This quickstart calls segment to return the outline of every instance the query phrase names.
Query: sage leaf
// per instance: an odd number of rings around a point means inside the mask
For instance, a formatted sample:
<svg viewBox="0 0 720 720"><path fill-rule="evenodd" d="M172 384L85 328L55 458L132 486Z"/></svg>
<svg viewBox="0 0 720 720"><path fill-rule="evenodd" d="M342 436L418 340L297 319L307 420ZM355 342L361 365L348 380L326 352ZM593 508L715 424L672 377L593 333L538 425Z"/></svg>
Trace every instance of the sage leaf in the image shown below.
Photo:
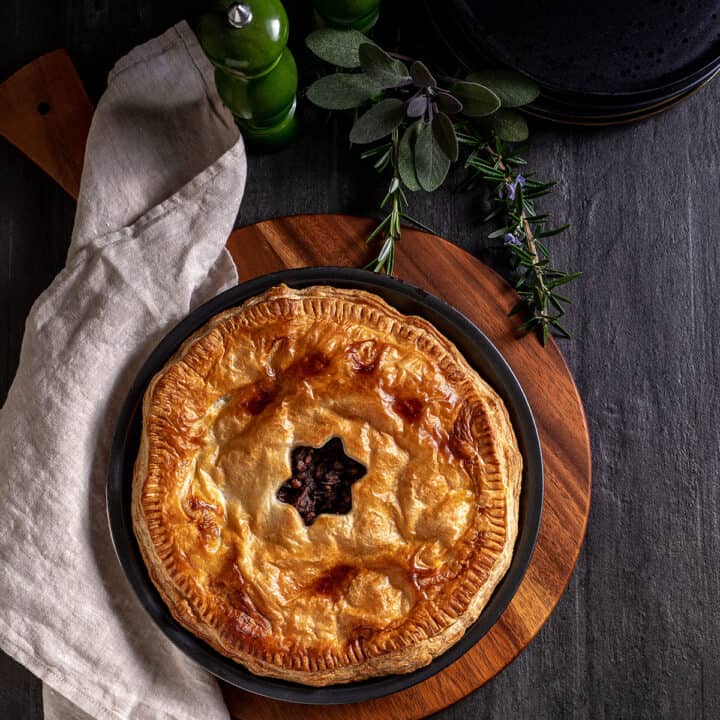
<svg viewBox="0 0 720 720"><path fill-rule="evenodd" d="M492 119L492 129L499 139L511 142L520 142L526 140L529 133L525 117L515 110L503 109L495 113Z"/></svg>
<svg viewBox="0 0 720 720"><path fill-rule="evenodd" d="M377 81L363 74L336 73L322 77L307 88L307 98L316 105L329 110L341 110L357 108L382 90Z"/></svg>
<svg viewBox="0 0 720 720"><path fill-rule="evenodd" d="M458 141L452 121L445 113L440 112L435 114L432 120L432 128L435 139L446 156L452 161L458 160Z"/></svg>
<svg viewBox="0 0 720 720"><path fill-rule="evenodd" d="M498 69L488 69L470 74L466 80L481 84L491 89L499 97L503 107L516 107L528 104L536 99L540 93L540 88L533 80L513 70L497 68Z"/></svg>
<svg viewBox="0 0 720 720"><path fill-rule="evenodd" d="M394 87L409 80L407 68L402 62L392 57L382 49L371 43L367 42L360 45L359 50L360 63L365 73L379 82L382 87Z"/></svg>
<svg viewBox="0 0 720 720"><path fill-rule="evenodd" d="M312 53L324 61L336 66L349 69L360 68L359 48L361 44L371 42L364 34L356 30L341 30L330 28L323 28L310 33L305 39L305 43Z"/></svg>
<svg viewBox="0 0 720 720"><path fill-rule="evenodd" d="M462 111L463 107L462 103L457 98L446 92L440 91L435 99L437 105L440 110L448 114L453 114Z"/></svg>
<svg viewBox="0 0 720 720"><path fill-rule="evenodd" d="M398 149L398 168L401 180L410 191L419 191L421 187L418 181L415 167L414 150L417 137L417 132L421 121L416 121L405 130L401 138Z"/></svg>
<svg viewBox="0 0 720 720"><path fill-rule="evenodd" d="M491 114L495 112L500 108L501 104L499 97L490 89L478 83L463 81L455 81L450 89L453 95L457 97L462 103L463 107L462 113L469 117L483 117Z"/></svg>
<svg viewBox="0 0 720 720"><path fill-rule="evenodd" d="M351 130L349 138L352 143L359 144L365 144L374 142L388 135L403 122L405 114L404 102L397 98L387 98L374 105L356 120Z"/></svg>
<svg viewBox="0 0 720 720"><path fill-rule="evenodd" d="M426 113L428 103L427 98L424 94L420 94L411 98L408 102L406 110L407 116L413 118L421 117Z"/></svg>
<svg viewBox="0 0 720 720"><path fill-rule="evenodd" d="M437 88L437 82L426 66L420 61L414 61L410 68L410 75L413 81L417 86Z"/></svg>
<svg viewBox="0 0 720 720"><path fill-rule="evenodd" d="M414 151L416 175L420 186L426 191L431 192L441 186L447 175L450 164L450 160L436 140L431 124L420 120Z"/></svg>

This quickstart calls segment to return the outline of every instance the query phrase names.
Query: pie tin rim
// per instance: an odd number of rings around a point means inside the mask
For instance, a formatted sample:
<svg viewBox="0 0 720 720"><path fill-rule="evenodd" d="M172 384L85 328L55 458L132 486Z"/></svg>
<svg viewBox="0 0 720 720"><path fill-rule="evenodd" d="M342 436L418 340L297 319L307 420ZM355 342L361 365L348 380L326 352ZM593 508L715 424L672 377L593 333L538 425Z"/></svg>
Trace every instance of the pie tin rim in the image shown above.
<svg viewBox="0 0 720 720"><path fill-rule="evenodd" d="M195 309L163 338L145 361L130 388L117 420L111 449L106 488L106 509L115 552L138 599L160 629L184 654L220 679L243 690L276 700L304 704L340 704L366 701L404 690L433 676L461 657L489 631L507 607L518 589L531 560L541 522L544 486L543 462L539 437L532 411L520 384L507 362L493 344L469 319L446 303L423 289L395 278L367 271L343 267L312 267L279 271L258 277L234 286ZM151 581L132 529L131 501L132 473L140 439L142 398L151 379L165 364L185 340L220 312L238 306L246 300L282 283L294 288L323 285L373 292L403 313L423 316L455 344L467 360L503 398L510 414L524 461L518 534L511 564L478 618L467 630L461 639L428 665L406 674L385 676L349 683L315 687L253 674L240 664L223 655L179 624L173 617Z"/></svg>

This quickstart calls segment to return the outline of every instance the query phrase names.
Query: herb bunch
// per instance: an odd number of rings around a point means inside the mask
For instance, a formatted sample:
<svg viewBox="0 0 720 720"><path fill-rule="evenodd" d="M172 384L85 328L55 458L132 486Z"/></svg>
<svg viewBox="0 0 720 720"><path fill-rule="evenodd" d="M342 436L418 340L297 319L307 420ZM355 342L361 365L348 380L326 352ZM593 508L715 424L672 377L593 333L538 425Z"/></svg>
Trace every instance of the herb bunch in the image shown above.
<svg viewBox="0 0 720 720"><path fill-rule="evenodd" d="M389 274L393 273L396 243L401 239L403 220L427 229L407 213L409 191L434 191L444 183L452 164L460 159L460 148L467 149L465 165L469 174L465 187L490 186L495 194L494 208L486 220L497 219L503 226L489 235L493 239L502 237L520 276L516 286L521 299L511 314L524 311L528 317L519 329L523 331L536 330L544 345L550 332L569 336L559 321L569 300L556 292L556 288L576 278L580 273L566 273L550 268L550 253L542 239L563 231L566 227L546 229L547 217L536 213L532 200L549 191L553 183L543 183L522 175L517 168L525 162L512 152L510 144L527 140L528 128L524 116L514 109L533 101L539 92L535 83L518 73L502 69L485 70L462 78L436 76L420 61L388 53L359 31L344 31L325 28L311 33L306 39L307 48L336 70L310 84L306 97L317 106L330 110L355 110L356 116L348 137L353 144L371 145L361 156L373 162L376 171L391 176L380 207L384 214L367 241L381 240L379 252L367 268Z"/></svg>

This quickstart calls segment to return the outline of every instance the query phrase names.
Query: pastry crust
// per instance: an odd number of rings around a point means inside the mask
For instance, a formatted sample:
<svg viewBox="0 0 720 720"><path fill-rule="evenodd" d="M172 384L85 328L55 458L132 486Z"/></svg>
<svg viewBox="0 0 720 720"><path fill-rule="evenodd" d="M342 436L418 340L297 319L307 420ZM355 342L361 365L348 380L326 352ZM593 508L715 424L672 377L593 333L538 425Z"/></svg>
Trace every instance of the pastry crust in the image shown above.
<svg viewBox="0 0 720 720"><path fill-rule="evenodd" d="M425 320L402 314L371 293L320 286L297 290L280 285L216 317L187 340L151 382L144 397L142 437L133 480L133 525L150 576L174 617L191 632L254 673L317 686L411 671L425 665L458 641L480 613L510 564L517 532L522 460L506 408L499 397L466 362L456 347ZM294 506L277 500L276 491L291 475L291 451L298 446L319 447L339 436L346 454L368 470L351 488L352 508L347 514L322 514L308 527Z"/></svg>

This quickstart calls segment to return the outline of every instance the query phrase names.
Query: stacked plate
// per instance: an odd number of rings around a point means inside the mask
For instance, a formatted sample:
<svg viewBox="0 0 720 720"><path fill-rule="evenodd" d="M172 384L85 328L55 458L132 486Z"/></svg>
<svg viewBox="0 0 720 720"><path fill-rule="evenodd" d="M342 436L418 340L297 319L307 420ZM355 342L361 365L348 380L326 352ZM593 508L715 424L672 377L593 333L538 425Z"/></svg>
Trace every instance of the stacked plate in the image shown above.
<svg viewBox="0 0 720 720"><path fill-rule="evenodd" d="M580 0L516 0L512 3L477 0L449 0L441 4L428 0L427 8L436 30L463 65L471 70L492 64L511 67L535 79L542 88L542 96L527 109L531 114L562 122L586 125L604 125L634 121L666 109L693 93L720 72L720 0L662 0L587 2Z"/></svg>

